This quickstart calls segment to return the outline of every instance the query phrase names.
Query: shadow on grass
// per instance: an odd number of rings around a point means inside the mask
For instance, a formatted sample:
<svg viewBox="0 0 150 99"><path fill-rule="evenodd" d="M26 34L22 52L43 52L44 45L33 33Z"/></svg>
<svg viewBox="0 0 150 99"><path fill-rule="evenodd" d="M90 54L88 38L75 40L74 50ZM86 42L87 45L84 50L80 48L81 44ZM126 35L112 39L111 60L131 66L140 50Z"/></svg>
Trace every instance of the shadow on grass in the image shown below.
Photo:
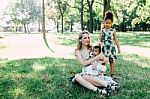
<svg viewBox="0 0 150 99"><path fill-rule="evenodd" d="M117 35L120 44L123 45L137 46L141 47L150 48L150 40L149 42L150 38L150 34L143 34L139 33L139 34L135 32L136 33L132 32L134 33L125 33L119 32ZM73 36L75 37L70 37L73 35L69 34L64 36L67 36L65 37L59 37L59 38L58 42L62 45L68 46L72 46L76 45L77 39L75 35ZM92 43L97 44L99 39L99 34L90 34L92 41Z"/></svg>
<svg viewBox="0 0 150 99"><path fill-rule="evenodd" d="M81 70L80 64L74 59L51 58L48 57L44 58L32 59L24 59L12 61L2 62L0 62L0 98L8 99L13 98L37 98L44 99L42 98L57 99L99 99L99 94L82 87L80 87L76 84L71 83L68 78L73 75L80 72ZM147 99L150 98L150 92L148 92L150 84L150 68L144 68L139 66L139 64L134 63L131 61L125 60L123 56L121 54L118 61L116 65L116 73L121 77L118 80L121 86L121 90L118 94L114 94L109 98L112 99L118 99L122 98L125 99L125 98L129 99L134 98L134 99L138 98L143 98ZM137 58L133 56L133 59ZM128 58L128 55L125 57Z"/></svg>
<svg viewBox="0 0 150 99"><path fill-rule="evenodd" d="M58 42L60 45L69 46L75 46L77 43L77 39L74 37L69 37L71 38L65 37L58 37Z"/></svg>
<svg viewBox="0 0 150 99"><path fill-rule="evenodd" d="M150 44L150 40L149 42L150 38L150 34L143 34L139 33L141 34L135 33L121 33L120 35L119 33L118 39L121 45L125 45L136 46L150 48L150 45L149 47Z"/></svg>

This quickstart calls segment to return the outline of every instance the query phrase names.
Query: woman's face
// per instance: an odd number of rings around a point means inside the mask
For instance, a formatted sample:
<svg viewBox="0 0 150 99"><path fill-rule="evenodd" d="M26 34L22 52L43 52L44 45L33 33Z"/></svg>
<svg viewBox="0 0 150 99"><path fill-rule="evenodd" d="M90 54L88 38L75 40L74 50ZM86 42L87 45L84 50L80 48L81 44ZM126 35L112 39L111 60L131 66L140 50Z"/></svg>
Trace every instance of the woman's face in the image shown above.
<svg viewBox="0 0 150 99"><path fill-rule="evenodd" d="M112 21L110 19L106 19L104 24L106 29L112 28L111 27L112 25Z"/></svg>
<svg viewBox="0 0 150 99"><path fill-rule="evenodd" d="M89 34L83 34L81 41L82 41L82 45L86 46L90 44L90 39Z"/></svg>

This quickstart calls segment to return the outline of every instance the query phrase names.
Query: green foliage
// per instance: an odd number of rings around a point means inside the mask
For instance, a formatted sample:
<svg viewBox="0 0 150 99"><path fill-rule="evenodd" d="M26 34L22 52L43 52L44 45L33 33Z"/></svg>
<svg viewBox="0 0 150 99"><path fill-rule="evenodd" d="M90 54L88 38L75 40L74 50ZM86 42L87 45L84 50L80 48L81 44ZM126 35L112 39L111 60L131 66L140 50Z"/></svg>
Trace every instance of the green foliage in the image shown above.
<svg viewBox="0 0 150 99"><path fill-rule="evenodd" d="M18 25L19 24L28 24L39 20L41 16L41 7L37 5L35 0L19 0L11 2L10 3L9 7L7 7L5 15L6 13L6 15L11 17L11 18L10 22L11 21Z"/></svg>

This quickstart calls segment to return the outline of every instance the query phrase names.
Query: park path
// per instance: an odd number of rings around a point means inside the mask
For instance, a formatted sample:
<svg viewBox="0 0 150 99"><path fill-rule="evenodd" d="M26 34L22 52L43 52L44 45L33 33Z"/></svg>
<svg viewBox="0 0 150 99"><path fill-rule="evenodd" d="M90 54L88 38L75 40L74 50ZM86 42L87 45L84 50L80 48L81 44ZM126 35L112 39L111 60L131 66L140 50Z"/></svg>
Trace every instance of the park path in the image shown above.
<svg viewBox="0 0 150 99"><path fill-rule="evenodd" d="M37 58L48 57L65 58L69 59L71 58L75 58L74 53L74 51L75 47L69 46L65 46L59 45L57 42L57 38L58 40L59 35L57 35L47 34L47 39L51 48L56 52L54 53L53 53L49 50L48 49L45 45L44 41L42 37L42 34L17 34L15 35L3 35L4 38L0 38L0 44L6 46L6 48L1 48L0 51L0 59L5 59L12 60L16 59L31 58ZM135 54L147 57L150 57L150 52L149 54L150 48L143 48L131 46L124 45L122 46L121 47L121 51L127 53L132 54L130 53Z"/></svg>

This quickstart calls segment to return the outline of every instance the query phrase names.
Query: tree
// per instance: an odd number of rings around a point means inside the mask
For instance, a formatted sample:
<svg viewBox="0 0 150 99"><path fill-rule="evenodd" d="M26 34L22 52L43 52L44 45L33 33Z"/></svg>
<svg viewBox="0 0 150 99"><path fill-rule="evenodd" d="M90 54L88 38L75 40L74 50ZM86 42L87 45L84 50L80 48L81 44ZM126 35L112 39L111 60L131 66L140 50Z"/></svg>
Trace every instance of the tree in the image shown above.
<svg viewBox="0 0 150 99"><path fill-rule="evenodd" d="M89 31L91 33L93 33L93 6L94 0L87 0L88 5L89 9L90 17L89 24L90 22Z"/></svg>
<svg viewBox="0 0 150 99"><path fill-rule="evenodd" d="M150 1L148 0L138 0L137 3L137 8L135 13L137 17L134 18L132 22L132 25L135 26L139 27L140 29L137 30L144 30L145 31L149 29L150 27L150 12L149 14L150 10Z"/></svg>
<svg viewBox="0 0 150 99"><path fill-rule="evenodd" d="M57 0L56 1L59 12L61 16L61 33L63 33L64 27L64 15L67 9L67 1Z"/></svg>
<svg viewBox="0 0 150 99"><path fill-rule="evenodd" d="M42 28L43 38L45 43L49 50L52 50L50 51L54 52L49 46L49 45L46 38L45 23L45 2L46 1L42 0Z"/></svg>
<svg viewBox="0 0 150 99"><path fill-rule="evenodd" d="M39 20L39 19L41 15L41 10L40 6L37 5L35 0L14 0L8 8L7 6L6 14L10 16L11 18L10 22L11 21L15 23L15 24L19 24L20 22L24 27L24 31L25 33L30 32L28 28L28 24L29 24L38 20Z"/></svg>
<svg viewBox="0 0 150 99"><path fill-rule="evenodd" d="M104 19L105 14L110 8L110 1L112 0L103 0L104 7L103 12L103 17Z"/></svg>

